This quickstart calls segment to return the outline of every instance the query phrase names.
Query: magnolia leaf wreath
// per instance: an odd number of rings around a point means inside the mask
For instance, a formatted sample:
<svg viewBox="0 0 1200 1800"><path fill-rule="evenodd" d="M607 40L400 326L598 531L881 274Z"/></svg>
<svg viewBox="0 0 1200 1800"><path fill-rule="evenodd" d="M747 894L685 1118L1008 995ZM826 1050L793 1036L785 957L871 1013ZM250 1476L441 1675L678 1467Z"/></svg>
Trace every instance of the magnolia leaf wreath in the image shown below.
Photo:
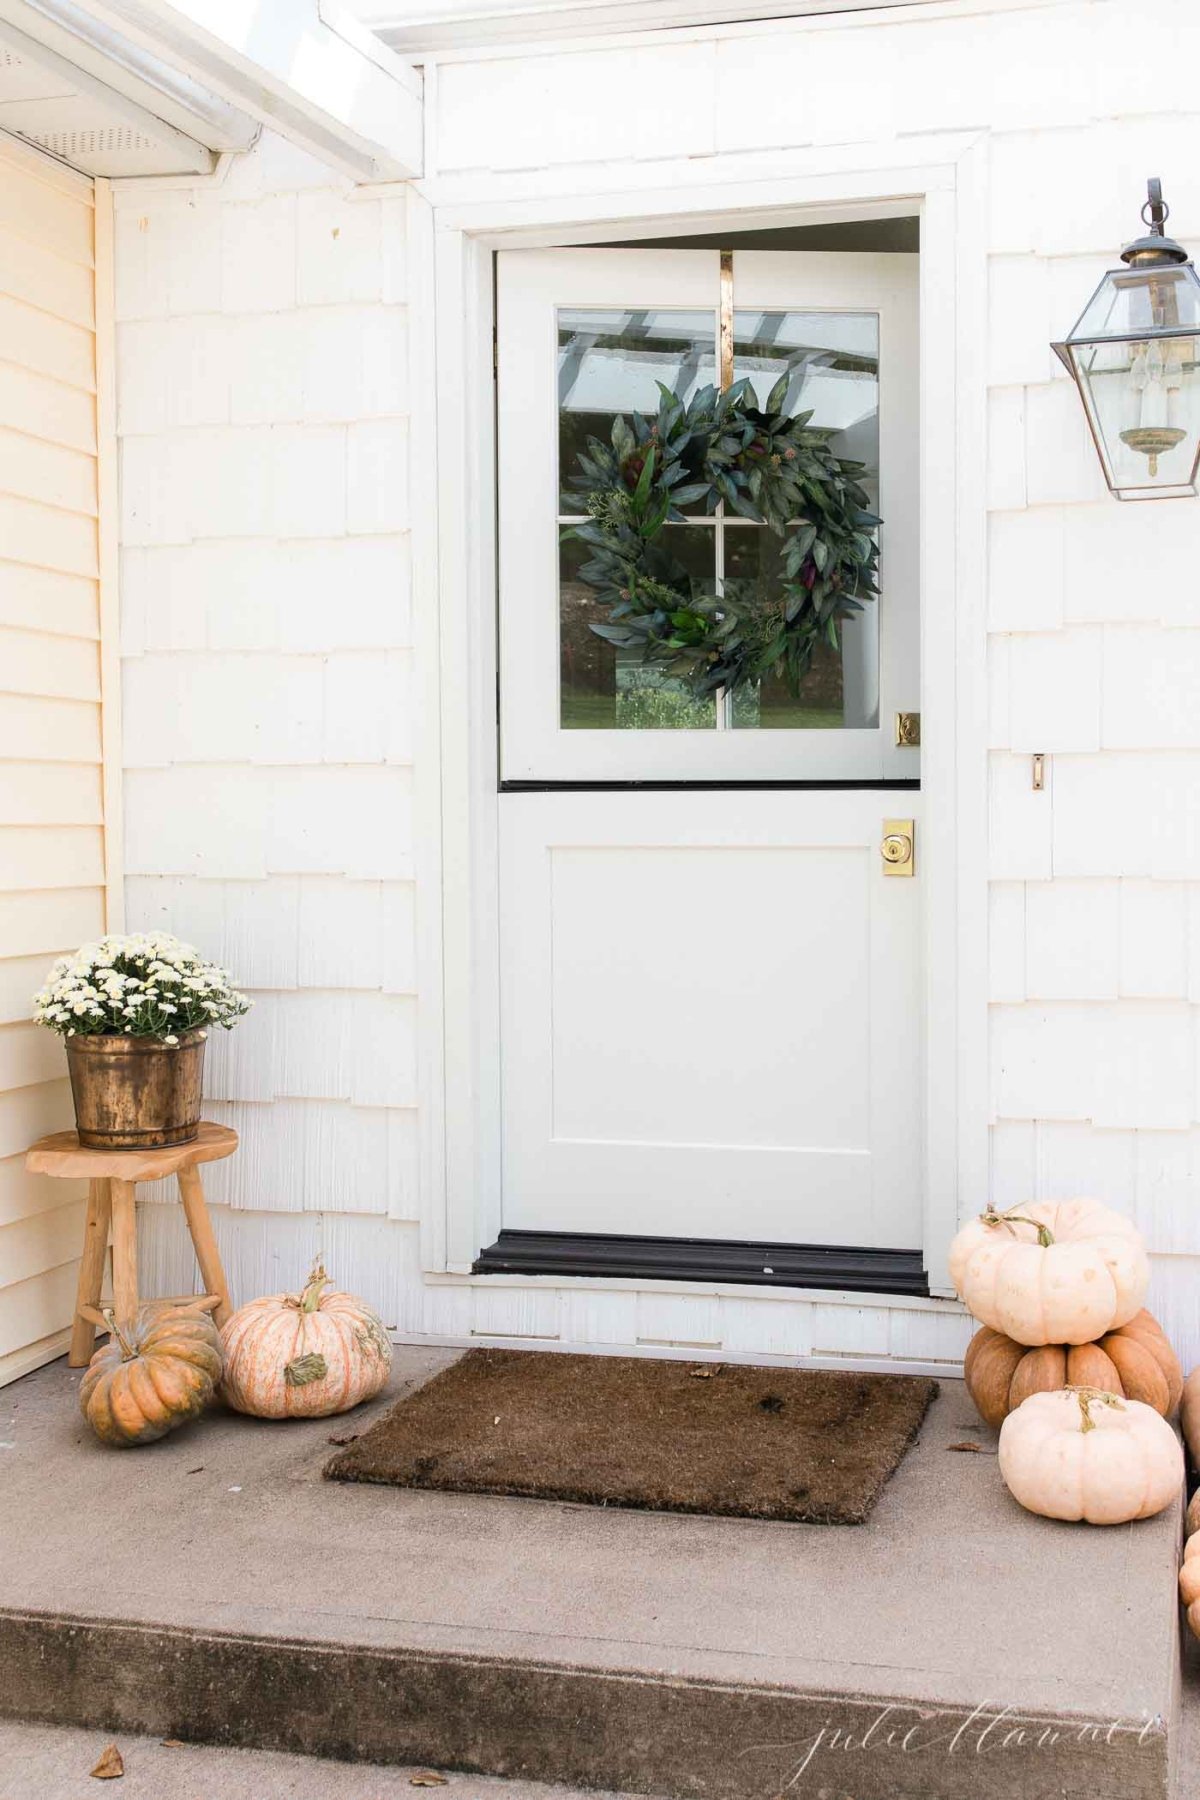
<svg viewBox="0 0 1200 1800"><path fill-rule="evenodd" d="M748 378L720 392L710 384L686 403L661 382L658 415L614 419L610 445L591 437L567 486L588 520L565 529L563 538L578 540L592 553L577 572L609 614L609 621L590 625L596 635L683 680L696 698L751 686L769 674L781 674L794 694L820 641L838 649L838 624L877 594L877 516L867 509L863 464L838 458L829 447L830 430L810 426L811 410L789 418L782 412L791 378L790 370L779 379L761 410ZM728 511L767 528L783 541L781 577L767 594L754 579L726 579L721 587L690 574L672 550L666 526L714 514L722 501Z"/></svg>

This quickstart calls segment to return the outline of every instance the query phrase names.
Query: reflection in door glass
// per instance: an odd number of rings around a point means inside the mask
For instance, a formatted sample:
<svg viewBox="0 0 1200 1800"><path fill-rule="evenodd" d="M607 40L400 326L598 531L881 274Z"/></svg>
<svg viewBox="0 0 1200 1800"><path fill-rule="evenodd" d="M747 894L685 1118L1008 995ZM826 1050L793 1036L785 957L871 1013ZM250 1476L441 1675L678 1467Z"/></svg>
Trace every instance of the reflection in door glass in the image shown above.
<svg viewBox="0 0 1200 1800"><path fill-rule="evenodd" d="M596 603L595 590L580 579L578 571L590 554L586 545L567 538L560 548L560 668L561 722L563 729L714 729L717 720L714 700L695 700L685 685L651 664L645 664L637 653L615 647L591 630L592 624L608 621L608 611ZM711 591L715 578L715 527L699 523L670 525L663 532L664 547L681 568Z"/></svg>
<svg viewBox="0 0 1200 1800"><path fill-rule="evenodd" d="M715 312L697 311L565 309L558 312L559 487L565 487L590 436L609 444L614 420L618 415L655 414L660 404L659 381L686 400L715 380ZM577 497L564 494L560 504L564 514L577 510Z"/></svg>
<svg viewBox="0 0 1200 1800"><path fill-rule="evenodd" d="M742 689L730 696L729 723L736 728L791 729L835 729L866 722L858 717L852 682L850 708L846 704L847 684L843 666L844 638L841 652L824 643L817 643L809 671L801 680L797 694L781 676L771 675L752 688ZM780 591L780 567L783 542L765 527L742 520L727 520L723 531L725 589L737 595L739 604L770 610Z"/></svg>
<svg viewBox="0 0 1200 1800"><path fill-rule="evenodd" d="M838 625L839 646L819 645L796 694L777 676L735 694L697 702L684 683L597 636L591 626L610 622L581 573L589 558L587 547L567 537L559 549L560 721L564 729L827 729L875 727L879 711L879 600ZM615 417L657 412L660 382L685 400L716 380L716 314L710 311L583 308L558 313L558 367L560 528L581 520L580 498L568 489L590 437L609 444ZM877 506L879 457L879 325L874 313L739 310L734 313L734 379L749 379L761 405L782 375L788 375L787 413L811 412L814 425L828 430L835 453L866 465L863 480L873 511ZM655 544L680 567L668 585L691 581L767 612L780 606L780 540L765 528L725 514L724 504L702 524L696 503L697 522L667 526Z"/></svg>
<svg viewBox="0 0 1200 1800"><path fill-rule="evenodd" d="M879 316L869 313L759 311L747 309L734 312L734 379L748 378L761 404L784 373L790 376L784 409L791 415L811 410L813 425L828 429L835 453L866 465L863 480L872 510L877 508L879 459ZM879 722L879 600L838 625L839 649L820 645L796 696L779 679L767 679L756 688L733 696L727 722L736 728L871 728ZM723 529L722 573L727 584L739 583L739 597L767 609L778 596L779 540L764 528L730 520Z"/></svg>
<svg viewBox="0 0 1200 1800"><path fill-rule="evenodd" d="M660 382L686 398L715 380L716 319L713 311L571 309L558 314L559 487L565 490L590 437L609 444L615 417L658 411ZM586 546L567 538L560 548L560 718L563 729L714 729L718 719L714 700L695 701L686 686L632 652L617 649L592 632L591 625L610 618L578 571L590 556ZM716 577L715 527L700 524L668 526L658 541L682 571L711 593ZM579 497L562 493L560 526L578 518Z"/></svg>

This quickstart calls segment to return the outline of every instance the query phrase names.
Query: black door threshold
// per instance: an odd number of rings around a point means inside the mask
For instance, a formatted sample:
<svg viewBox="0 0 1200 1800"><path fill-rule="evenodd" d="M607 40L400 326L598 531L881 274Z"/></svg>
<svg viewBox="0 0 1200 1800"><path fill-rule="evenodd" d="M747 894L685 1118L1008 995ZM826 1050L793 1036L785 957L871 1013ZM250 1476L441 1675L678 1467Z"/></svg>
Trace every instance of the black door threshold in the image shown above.
<svg viewBox="0 0 1200 1800"><path fill-rule="evenodd" d="M773 1243L502 1229L495 1243L483 1249L473 1264L473 1273L487 1275L548 1275L686 1280L928 1296L929 1288L920 1250Z"/></svg>

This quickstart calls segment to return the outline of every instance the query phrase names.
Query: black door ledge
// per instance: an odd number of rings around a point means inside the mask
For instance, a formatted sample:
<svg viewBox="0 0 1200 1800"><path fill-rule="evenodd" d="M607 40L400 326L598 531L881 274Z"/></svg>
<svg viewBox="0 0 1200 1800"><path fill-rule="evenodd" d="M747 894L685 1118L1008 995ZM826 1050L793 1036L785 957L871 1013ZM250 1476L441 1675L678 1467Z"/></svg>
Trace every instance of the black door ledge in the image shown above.
<svg viewBox="0 0 1200 1800"><path fill-rule="evenodd" d="M546 1275L694 1281L929 1297L928 1279L920 1250L586 1233L505 1230L477 1256L471 1271L478 1275Z"/></svg>

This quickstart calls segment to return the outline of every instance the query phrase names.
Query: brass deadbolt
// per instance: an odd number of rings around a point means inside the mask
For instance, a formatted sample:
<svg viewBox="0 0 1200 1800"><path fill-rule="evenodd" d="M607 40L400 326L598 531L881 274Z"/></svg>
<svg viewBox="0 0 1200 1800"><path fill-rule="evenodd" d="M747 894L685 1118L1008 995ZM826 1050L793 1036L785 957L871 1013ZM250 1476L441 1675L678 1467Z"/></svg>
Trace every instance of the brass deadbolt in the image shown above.
<svg viewBox="0 0 1200 1800"><path fill-rule="evenodd" d="M910 820L885 820L880 850L884 865L884 874L891 876L911 876L914 872L914 822Z"/></svg>

